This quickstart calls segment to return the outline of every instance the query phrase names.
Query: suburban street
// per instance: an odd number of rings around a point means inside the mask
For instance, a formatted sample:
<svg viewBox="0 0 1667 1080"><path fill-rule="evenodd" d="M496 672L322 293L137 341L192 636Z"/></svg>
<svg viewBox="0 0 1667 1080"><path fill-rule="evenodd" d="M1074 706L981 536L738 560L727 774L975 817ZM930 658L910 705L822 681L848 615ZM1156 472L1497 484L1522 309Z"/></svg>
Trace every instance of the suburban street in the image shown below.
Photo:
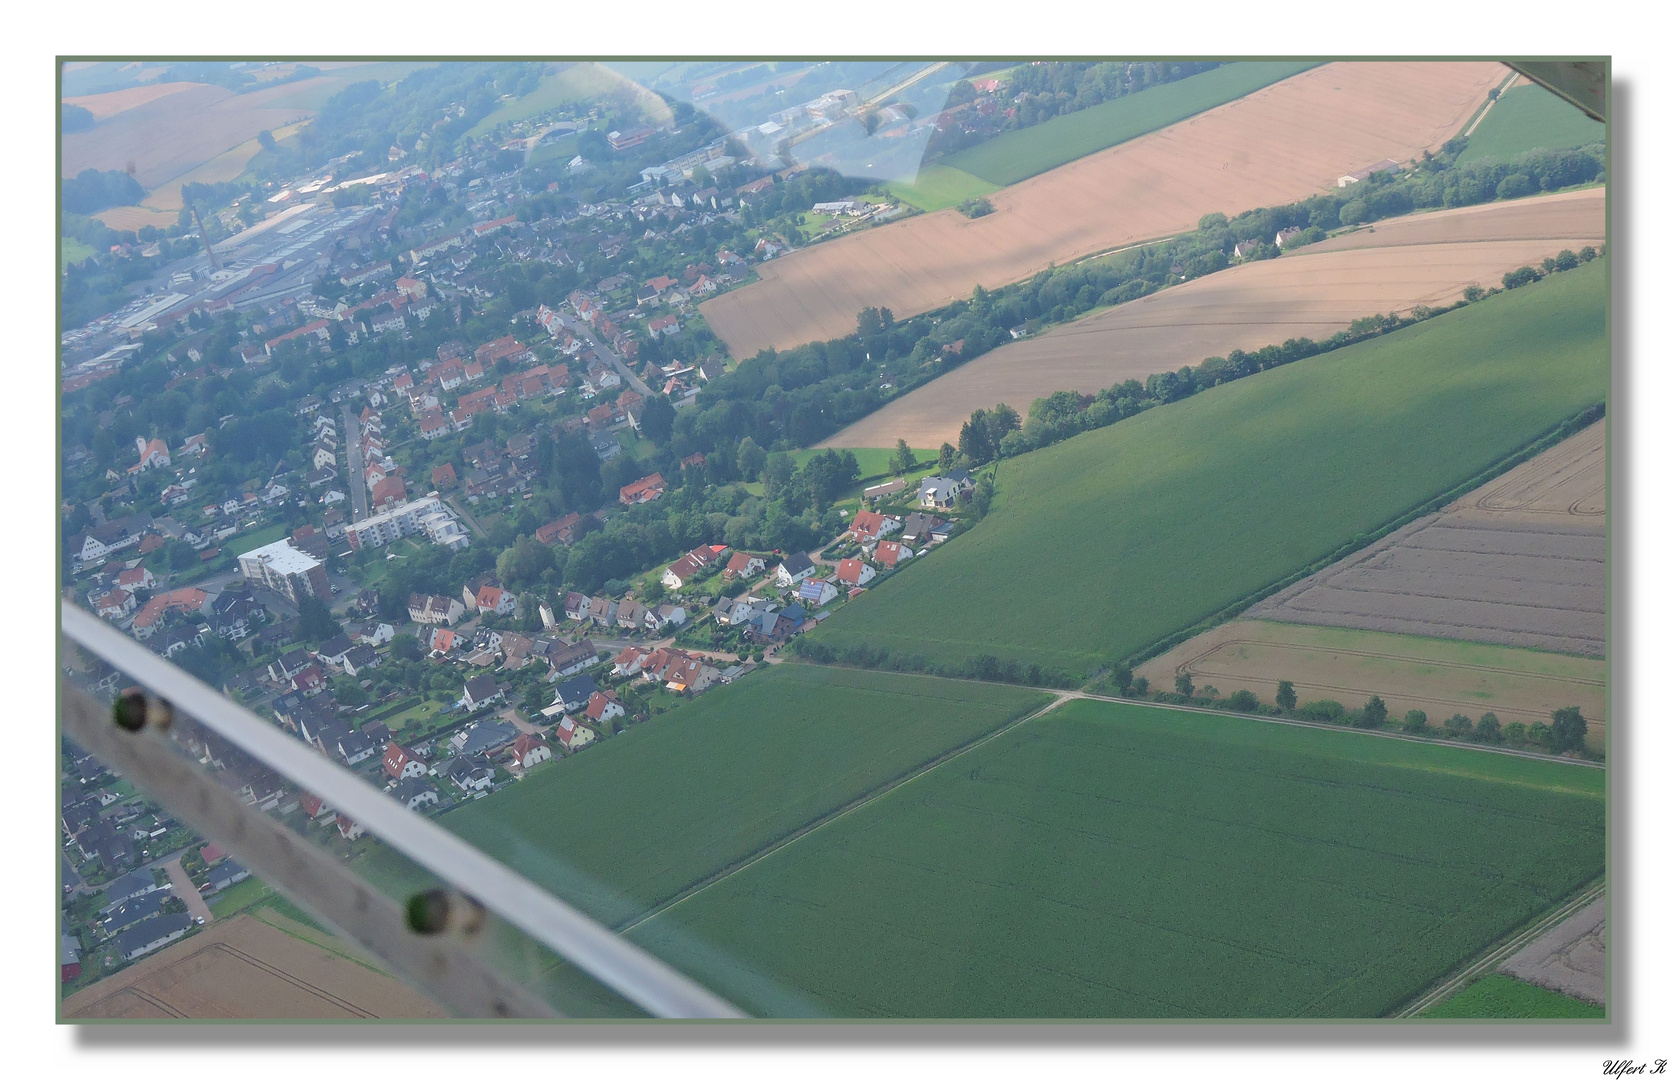
<svg viewBox="0 0 1667 1080"><path fill-rule="evenodd" d="M353 510L352 517L355 522L363 520L369 516L369 506L364 477L359 422L350 409L344 407L342 412L343 422L342 432L345 440L347 461Z"/></svg>
<svg viewBox="0 0 1667 1080"><path fill-rule="evenodd" d="M654 393L609 347L592 334L589 326L581 319L573 319L572 323L580 334L592 343L598 354L611 364L632 389L646 398Z"/></svg>

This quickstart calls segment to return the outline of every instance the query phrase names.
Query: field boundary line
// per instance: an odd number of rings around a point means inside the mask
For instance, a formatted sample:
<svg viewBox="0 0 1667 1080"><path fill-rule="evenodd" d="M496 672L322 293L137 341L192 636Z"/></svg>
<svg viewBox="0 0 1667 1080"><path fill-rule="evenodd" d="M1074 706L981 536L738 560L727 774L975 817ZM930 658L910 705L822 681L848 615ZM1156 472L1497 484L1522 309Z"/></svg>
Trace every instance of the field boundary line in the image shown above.
<svg viewBox="0 0 1667 1080"><path fill-rule="evenodd" d="M790 834L722 868L642 915L617 925L616 932L623 934L653 919L685 901L743 871L816 831L921 777L952 760L997 738L1057 708L1071 698L1069 691L1036 688L1054 698L1040 708L1017 718L923 763L912 771L894 779L832 810L800 827ZM974 683L978 680L953 680Z"/></svg>
<svg viewBox="0 0 1667 1080"><path fill-rule="evenodd" d="M1336 647L1256 640L1252 638L1234 638L1225 641L1179 666L1179 670L1190 671L1193 665L1211 656L1230 645L1250 645L1264 648L1318 651L1350 656L1401 661L1431 666L1575 683L1594 686L1606 686L1605 680L1589 679L1573 676L1559 676L1482 664L1476 664ZM1283 624L1276 620L1265 620L1282 625L1305 625L1301 624Z"/></svg>
<svg viewBox="0 0 1667 1080"><path fill-rule="evenodd" d="M1507 958L1589 904L1603 896L1607 888L1606 874L1600 876L1549 912L1533 920L1524 928L1509 934L1485 949L1480 957L1466 964L1414 998L1411 1003L1389 1014L1389 1019L1409 1019L1452 996L1475 978L1495 968Z"/></svg>
<svg viewBox="0 0 1667 1080"><path fill-rule="evenodd" d="M1057 691L1063 698L1100 701L1199 714L1231 719L1236 718L1267 723L1339 732L1498 754L1540 761L1599 769L1605 768L1605 764L1582 759L1548 755L1514 748L1416 736L1388 730L1366 729L1345 725L1216 709L1095 694L1084 691Z"/></svg>

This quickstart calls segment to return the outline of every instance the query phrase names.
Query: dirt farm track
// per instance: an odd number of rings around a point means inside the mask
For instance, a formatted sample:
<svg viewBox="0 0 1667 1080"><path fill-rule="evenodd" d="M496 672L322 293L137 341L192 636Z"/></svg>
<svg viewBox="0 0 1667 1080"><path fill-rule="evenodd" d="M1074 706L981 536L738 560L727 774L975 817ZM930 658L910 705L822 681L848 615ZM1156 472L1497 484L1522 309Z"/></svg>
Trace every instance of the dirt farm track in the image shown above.
<svg viewBox="0 0 1667 1080"><path fill-rule="evenodd" d="M1340 175L1385 158L1404 161L1453 137L1506 74L1502 65L1486 62L1344 62L1324 65L1187 120L1042 174L989 196L996 212L974 220L948 209L854 234L759 265L760 281L701 304L710 326L740 360L767 346L782 348L849 334L863 306L887 306L899 317L912 316L970 295L974 286L999 287L1094 253L1183 231L1211 212L1233 213L1295 200L1330 189Z"/></svg>
<svg viewBox="0 0 1667 1080"><path fill-rule="evenodd" d="M1322 340L1364 315L1405 313L1418 304L1438 306L1459 298L1467 285L1497 286L1504 273L1562 251L1605 242L1605 191L1589 189L1393 219L1274 259L1243 264L1076 320L1035 338L1002 346L944 375L830 437L822 446L877 447L893 445L898 438L926 448L957 440L961 424L973 410L1004 402L1024 413L1033 399L1061 389L1090 393L1130 378L1141 379L1239 349L1252 350L1299 336Z"/></svg>

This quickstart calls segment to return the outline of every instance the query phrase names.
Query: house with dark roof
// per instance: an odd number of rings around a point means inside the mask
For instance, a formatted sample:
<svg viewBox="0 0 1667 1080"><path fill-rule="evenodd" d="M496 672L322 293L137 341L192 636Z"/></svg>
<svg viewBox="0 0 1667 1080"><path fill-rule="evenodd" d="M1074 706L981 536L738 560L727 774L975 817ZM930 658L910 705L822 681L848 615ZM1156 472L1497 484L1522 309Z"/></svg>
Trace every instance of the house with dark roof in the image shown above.
<svg viewBox="0 0 1667 1080"><path fill-rule="evenodd" d="M139 923L116 936L114 950L125 960L132 960L161 948L182 937L196 924L187 914L168 914L154 916Z"/></svg>
<svg viewBox="0 0 1667 1080"><path fill-rule="evenodd" d="M555 704L564 712L570 712L585 706L592 694L596 693L597 689L593 679L587 675L581 675L559 684L555 688Z"/></svg>
<svg viewBox="0 0 1667 1080"><path fill-rule="evenodd" d="M776 570L776 582L782 588L789 588L799 584L814 571L814 563L804 551L786 557Z"/></svg>
<svg viewBox="0 0 1667 1080"><path fill-rule="evenodd" d="M506 698L506 692L491 675L483 675L466 681L464 689L463 702L469 712L474 712L496 702L503 702Z"/></svg>

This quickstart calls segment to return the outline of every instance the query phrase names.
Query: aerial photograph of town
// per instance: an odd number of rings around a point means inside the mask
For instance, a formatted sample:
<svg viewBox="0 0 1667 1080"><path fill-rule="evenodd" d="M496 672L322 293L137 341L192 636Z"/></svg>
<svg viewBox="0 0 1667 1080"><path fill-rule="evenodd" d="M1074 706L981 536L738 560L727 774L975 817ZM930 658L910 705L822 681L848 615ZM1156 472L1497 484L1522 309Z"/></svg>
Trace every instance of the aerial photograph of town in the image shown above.
<svg viewBox="0 0 1667 1080"><path fill-rule="evenodd" d="M982 59L59 59L56 849L57 1022L598 1020L1383 1021L1410 1040L1460 1021L1494 1032L1591 1032L1617 1017L1611 958L1610 614L1611 166L1607 59L1051 58Z"/></svg>

